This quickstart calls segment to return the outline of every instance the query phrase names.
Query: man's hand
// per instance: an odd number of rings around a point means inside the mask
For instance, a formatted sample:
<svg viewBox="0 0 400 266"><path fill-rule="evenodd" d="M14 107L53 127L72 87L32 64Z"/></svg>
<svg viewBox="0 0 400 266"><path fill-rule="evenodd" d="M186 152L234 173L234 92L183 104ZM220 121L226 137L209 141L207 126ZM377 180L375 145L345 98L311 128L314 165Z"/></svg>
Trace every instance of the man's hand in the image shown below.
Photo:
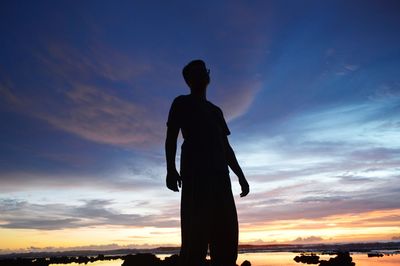
<svg viewBox="0 0 400 266"><path fill-rule="evenodd" d="M244 177L240 178L239 179L239 185L240 183L242 194L241 192L240 197L246 197L244 196L248 195L249 191L249 185L247 181Z"/></svg>
<svg viewBox="0 0 400 266"><path fill-rule="evenodd" d="M169 189L176 192L179 192L178 186L181 187L182 181L182 180L177 170L172 170L167 173L166 181L166 185L168 188Z"/></svg>

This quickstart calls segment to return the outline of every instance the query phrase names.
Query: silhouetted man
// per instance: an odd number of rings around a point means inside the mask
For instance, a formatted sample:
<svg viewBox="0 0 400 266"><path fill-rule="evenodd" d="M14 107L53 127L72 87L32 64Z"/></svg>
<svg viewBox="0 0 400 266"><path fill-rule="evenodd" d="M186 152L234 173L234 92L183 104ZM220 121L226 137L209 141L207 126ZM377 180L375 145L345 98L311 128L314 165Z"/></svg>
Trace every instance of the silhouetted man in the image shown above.
<svg viewBox="0 0 400 266"><path fill-rule="evenodd" d="M166 182L169 189L177 191L182 184L181 207L181 230L182 242L180 257L182 266L201 266L205 260L208 247L213 265L218 266L232 266L236 265L238 243L238 225L236 209L232 193L228 165L238 177L242 192L241 197L246 196L249 192L249 186L239 165L233 150L230 145L227 137L230 133L220 108L206 100L206 90L210 81L209 72L203 60L194 60L183 68L183 76L191 91L190 95L182 95L175 98L170 109L168 118L166 143L167 175ZM180 174L176 171L175 160L177 140L180 129L184 139L181 150Z"/></svg>

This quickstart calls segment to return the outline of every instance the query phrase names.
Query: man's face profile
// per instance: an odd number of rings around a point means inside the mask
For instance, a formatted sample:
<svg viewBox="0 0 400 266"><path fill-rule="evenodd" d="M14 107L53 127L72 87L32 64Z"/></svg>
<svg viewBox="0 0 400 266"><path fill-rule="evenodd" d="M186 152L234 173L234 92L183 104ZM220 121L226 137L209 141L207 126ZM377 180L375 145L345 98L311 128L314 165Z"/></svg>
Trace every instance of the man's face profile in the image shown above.
<svg viewBox="0 0 400 266"><path fill-rule="evenodd" d="M190 88L195 89L203 89L207 87L207 86L210 82L210 75L209 77L210 70L206 68L205 64L203 61L197 60L199 61L193 61L186 66L184 70L184 77Z"/></svg>

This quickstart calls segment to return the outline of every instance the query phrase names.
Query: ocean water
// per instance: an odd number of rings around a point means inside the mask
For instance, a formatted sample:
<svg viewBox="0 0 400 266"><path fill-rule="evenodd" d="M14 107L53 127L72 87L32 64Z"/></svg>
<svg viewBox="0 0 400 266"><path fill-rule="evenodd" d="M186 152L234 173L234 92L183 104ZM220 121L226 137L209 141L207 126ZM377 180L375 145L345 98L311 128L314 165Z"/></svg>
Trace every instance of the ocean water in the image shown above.
<svg viewBox="0 0 400 266"><path fill-rule="evenodd" d="M296 255L300 255L298 253L284 252L261 252L257 253L243 253L239 254L237 262L239 266L245 259L251 262L252 266L298 266L317 265L315 264L309 264L297 263L293 260ZM370 258L364 253L354 253L351 255L353 259L357 266L400 266L400 254L389 256L385 255L384 257L374 257ZM98 261L91 263L85 264L88 266L121 266L123 260L114 260L112 261ZM64 266L82 266L82 264L72 263L70 264L64 264ZM329 260L330 256L328 255L320 255L321 259ZM168 254L156 255L162 259L170 255ZM63 266L63 264L49 264L52 266Z"/></svg>

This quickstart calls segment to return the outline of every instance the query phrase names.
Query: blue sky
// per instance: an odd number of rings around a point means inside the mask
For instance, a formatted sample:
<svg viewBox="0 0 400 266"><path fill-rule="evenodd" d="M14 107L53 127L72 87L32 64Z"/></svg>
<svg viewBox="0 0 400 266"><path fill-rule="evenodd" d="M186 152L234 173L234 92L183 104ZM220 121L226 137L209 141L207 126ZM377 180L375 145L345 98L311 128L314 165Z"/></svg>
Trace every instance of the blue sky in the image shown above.
<svg viewBox="0 0 400 266"><path fill-rule="evenodd" d="M286 242L301 238L344 241L349 238L364 240L397 238L400 234L400 218L395 211L399 209L400 135L400 64L399 3L394 1L204 1L200 3L143 1L75 1L4 1L0 13L0 118L3 126L0 135L0 229L11 236L33 231L30 243L0 244L2 250L42 246L34 232L46 232L50 235L69 228L82 229L96 227L100 232L116 226L124 239L104 238L103 244L176 244L179 239L179 195L164 188L165 162L163 149L168 109L175 96L189 93L181 76L181 68L192 59L203 58L211 71L211 83L208 89L208 99L222 108L232 133L230 140L251 186L251 195L236 201L242 230L241 242ZM321 221L341 216L366 215L363 219L336 226L337 233L332 235L320 224L311 232L300 221ZM282 228L275 230L274 224L283 220L299 226L286 234ZM133 235L124 237L122 232L133 228L150 230L146 236ZM68 243L49 244L57 246L100 244L72 240ZM169 242L158 235L177 237ZM234 193L239 194L238 183L233 183ZM353 234L342 228L353 228Z"/></svg>

